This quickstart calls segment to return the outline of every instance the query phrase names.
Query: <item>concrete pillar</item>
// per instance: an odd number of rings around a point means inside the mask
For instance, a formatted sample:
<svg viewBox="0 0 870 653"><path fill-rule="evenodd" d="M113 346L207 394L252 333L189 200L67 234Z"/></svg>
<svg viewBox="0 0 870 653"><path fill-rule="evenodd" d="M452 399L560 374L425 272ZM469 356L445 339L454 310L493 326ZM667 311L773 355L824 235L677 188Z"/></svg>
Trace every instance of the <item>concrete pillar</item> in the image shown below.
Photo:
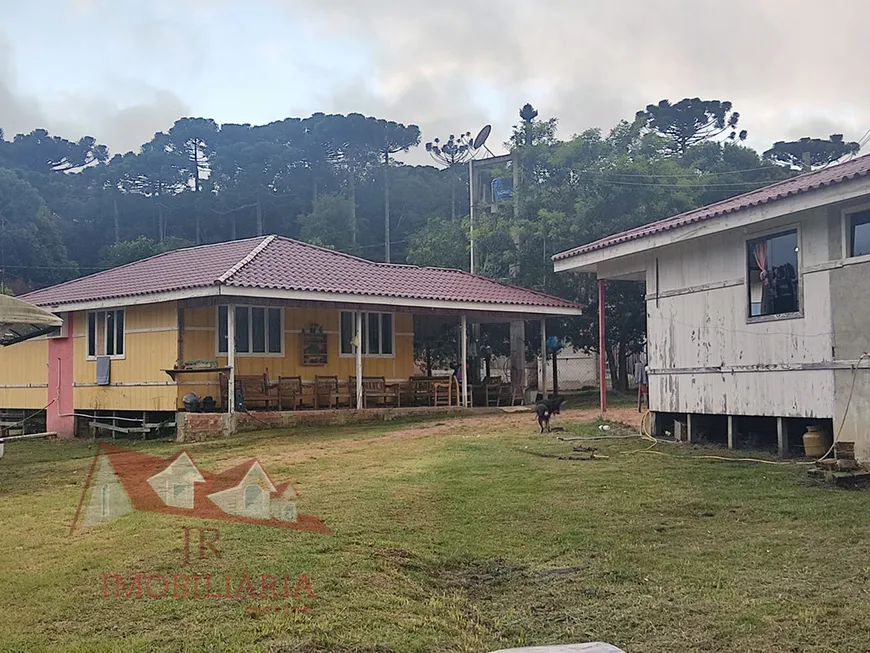
<svg viewBox="0 0 870 653"><path fill-rule="evenodd" d="M363 313L358 311L355 313L356 325L356 332L355 334L357 343L355 352L356 364L356 405L357 409L362 409L364 405L363 371L362 360L362 327Z"/></svg>
<svg viewBox="0 0 870 653"><path fill-rule="evenodd" d="M74 378L73 369L74 361L73 314L68 312L64 317L65 336L48 338L48 379L46 418L46 429L62 438L72 438L75 434L74 399Z"/></svg>
<svg viewBox="0 0 870 653"><path fill-rule="evenodd" d="M675 419L674 424L674 437L678 442L682 442L687 440L686 433L686 429L684 425L679 420Z"/></svg>
<svg viewBox="0 0 870 653"><path fill-rule="evenodd" d="M653 411L649 411L648 424L649 431L651 436L657 438L662 435L661 422L660 417L658 413Z"/></svg>
<svg viewBox="0 0 870 653"><path fill-rule="evenodd" d="M525 389L526 378L525 377L525 321L512 321L510 326L511 383L513 392L522 395Z"/></svg>
<svg viewBox="0 0 870 653"><path fill-rule="evenodd" d="M236 313L234 304L227 305L227 335L228 339L227 348L228 384L228 390L227 392L228 402L227 413L232 414L236 411L235 382L235 349L236 345L235 341Z"/></svg>
<svg viewBox="0 0 870 653"><path fill-rule="evenodd" d="M727 415L727 443L728 449L735 449L735 417L732 415Z"/></svg>
<svg viewBox="0 0 870 653"><path fill-rule="evenodd" d="M784 418L778 416L777 421L778 449L778 453L780 457L786 457L788 454L788 439L787 424Z"/></svg>
<svg viewBox="0 0 870 653"><path fill-rule="evenodd" d="M607 403L606 372L605 368L606 358L605 314L605 279L598 278L598 320L599 334L598 332L599 370L600 410L602 419L605 416Z"/></svg>
<svg viewBox="0 0 870 653"><path fill-rule="evenodd" d="M548 397L547 382L547 366L546 343L547 338L546 329L546 318L542 318L540 321L541 339L541 361L542 359L541 373L539 379L539 391L545 399Z"/></svg>
<svg viewBox="0 0 870 653"><path fill-rule="evenodd" d="M467 317L463 314L460 318L460 335L461 359L460 368L462 375L461 381L462 403L463 407L469 407L468 394L468 371L466 363L467 359Z"/></svg>

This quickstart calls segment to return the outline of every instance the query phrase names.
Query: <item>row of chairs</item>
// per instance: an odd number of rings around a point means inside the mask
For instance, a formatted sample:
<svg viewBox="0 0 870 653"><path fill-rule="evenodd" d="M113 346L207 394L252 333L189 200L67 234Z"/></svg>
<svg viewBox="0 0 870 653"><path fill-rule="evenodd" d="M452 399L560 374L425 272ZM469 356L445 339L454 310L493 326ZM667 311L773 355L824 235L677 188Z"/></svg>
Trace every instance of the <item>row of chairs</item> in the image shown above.
<svg viewBox="0 0 870 653"><path fill-rule="evenodd" d="M258 408L284 410L294 410L302 408L305 402L304 388L301 376L279 376L276 383L272 384L265 373L261 375L237 375L235 379L236 391L247 408ZM330 408L355 405L357 392L356 376L348 377L348 384L341 384L337 376L316 376L314 381L312 402L315 409L326 407ZM386 384L385 377L363 377L363 400L365 406L371 400L378 404L400 406L401 402L399 387ZM221 405L228 406L228 375L222 373L220 377Z"/></svg>

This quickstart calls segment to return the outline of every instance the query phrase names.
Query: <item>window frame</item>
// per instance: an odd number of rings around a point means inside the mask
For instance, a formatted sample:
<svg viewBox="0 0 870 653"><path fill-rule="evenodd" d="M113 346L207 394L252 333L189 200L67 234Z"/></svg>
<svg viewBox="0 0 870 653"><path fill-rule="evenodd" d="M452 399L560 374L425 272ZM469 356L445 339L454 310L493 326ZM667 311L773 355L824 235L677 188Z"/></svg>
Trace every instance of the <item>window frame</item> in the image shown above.
<svg viewBox="0 0 870 653"><path fill-rule="evenodd" d="M126 344L127 324L125 308L114 308L87 312L87 317L85 337L86 360L93 361L100 357L107 356L111 359L122 360L126 358L127 348ZM108 318L109 312L116 315L112 322L114 326L113 349L117 351L118 338L117 325L117 314L121 314L122 326L121 334L122 354L108 354L109 322ZM91 325L92 315L94 326L94 354L91 354ZM101 325L100 315L103 316ZM102 341L99 337L102 332Z"/></svg>
<svg viewBox="0 0 870 653"><path fill-rule="evenodd" d="M802 259L803 255L802 232L800 223L792 223L744 234L743 242L744 293L743 298L745 309L745 319L747 324L751 324L796 319L802 319L804 315L804 288ZM797 293L798 307L797 311L756 316L751 315L752 302L751 297L749 243L764 238L770 238L791 233L795 233L797 248L797 266L796 275L798 284Z"/></svg>
<svg viewBox="0 0 870 653"><path fill-rule="evenodd" d="M853 216L861 213L870 212L870 203L863 204L843 209L841 212L842 216L841 225L842 259L851 263L870 261L870 253L854 256L853 230ZM868 222L862 221L862 225Z"/></svg>
<svg viewBox="0 0 870 653"><path fill-rule="evenodd" d="M395 313L378 311L359 311L362 315L366 316L363 323L362 336L363 343L367 343L368 339L368 327L369 321L367 315L372 314L383 316L383 315L390 315L391 330L390 339L391 353L386 354L382 353L374 354L363 352L361 357L376 359L394 359L396 356L396 336ZM339 310L339 327L338 332L339 358L356 358L356 352L346 353L342 351L343 334L342 331L342 315L346 313L355 315L358 311ZM379 351L383 351L383 319L379 320ZM351 341L355 335L355 332L351 334ZM354 325L356 320L351 320Z"/></svg>
<svg viewBox="0 0 870 653"><path fill-rule="evenodd" d="M228 357L228 351L221 351L221 323L220 314L221 308L226 308L229 319L229 308L237 309L242 308L247 309L248 321L248 351L242 352L237 349L235 353L235 357L247 357L260 358L264 357L283 358L286 352L285 333L285 309L281 307L252 304L223 304L215 307L215 350L217 358L224 358ZM253 352L253 322L254 308L263 309L264 321L264 328L263 333L266 352ZM269 310L278 310L280 319L279 328L279 335L280 352L269 352L270 337Z"/></svg>

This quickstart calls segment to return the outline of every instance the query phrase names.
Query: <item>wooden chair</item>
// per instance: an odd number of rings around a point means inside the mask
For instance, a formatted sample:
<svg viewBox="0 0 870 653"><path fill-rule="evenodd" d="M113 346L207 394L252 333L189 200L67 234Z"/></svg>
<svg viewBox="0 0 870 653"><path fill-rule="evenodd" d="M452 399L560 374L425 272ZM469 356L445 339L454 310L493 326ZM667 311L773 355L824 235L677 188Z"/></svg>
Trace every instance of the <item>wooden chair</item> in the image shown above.
<svg viewBox="0 0 870 653"><path fill-rule="evenodd" d="M303 395L301 376L279 376L277 387L277 401L279 410L285 410L285 406L289 405L289 410L295 410L302 407Z"/></svg>
<svg viewBox="0 0 870 653"><path fill-rule="evenodd" d="M338 376L320 376L315 376L314 393L314 403L315 409L319 409L324 402L327 407L331 407L331 395L338 390Z"/></svg>
<svg viewBox="0 0 870 653"><path fill-rule="evenodd" d="M431 405L432 399L432 385L434 381L432 377L424 376L411 376L409 379L409 392L412 404L417 406L424 405Z"/></svg>
<svg viewBox="0 0 870 653"><path fill-rule="evenodd" d="M255 404L262 405L266 410L270 409L276 396L271 391L268 385L268 380L265 373L261 375L238 375L234 378L238 388L240 388L243 402L246 409L250 409Z"/></svg>
<svg viewBox="0 0 870 653"><path fill-rule="evenodd" d="M453 381L453 377L443 377L432 380L432 405L436 407L441 406L450 406L452 396L451 385Z"/></svg>
<svg viewBox="0 0 870 653"><path fill-rule="evenodd" d="M368 399L370 398L386 406L389 402L397 407L401 404L398 385L388 389L386 385L385 377L363 377L363 392L364 406L368 407Z"/></svg>
<svg viewBox="0 0 870 653"><path fill-rule="evenodd" d="M501 379L498 377L492 377L490 376L483 379L484 406L499 406L500 397Z"/></svg>

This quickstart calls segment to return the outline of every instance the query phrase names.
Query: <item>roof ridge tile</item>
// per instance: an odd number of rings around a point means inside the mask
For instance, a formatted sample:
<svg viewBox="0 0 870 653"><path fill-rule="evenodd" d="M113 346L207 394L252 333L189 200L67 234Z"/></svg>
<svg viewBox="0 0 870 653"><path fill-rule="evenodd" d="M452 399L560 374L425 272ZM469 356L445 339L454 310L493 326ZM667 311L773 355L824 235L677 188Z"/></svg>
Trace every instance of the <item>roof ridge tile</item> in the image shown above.
<svg viewBox="0 0 870 653"><path fill-rule="evenodd" d="M277 237L274 235L268 235L244 257L230 268L215 281L221 284L226 283L231 277L249 263L273 241Z"/></svg>

